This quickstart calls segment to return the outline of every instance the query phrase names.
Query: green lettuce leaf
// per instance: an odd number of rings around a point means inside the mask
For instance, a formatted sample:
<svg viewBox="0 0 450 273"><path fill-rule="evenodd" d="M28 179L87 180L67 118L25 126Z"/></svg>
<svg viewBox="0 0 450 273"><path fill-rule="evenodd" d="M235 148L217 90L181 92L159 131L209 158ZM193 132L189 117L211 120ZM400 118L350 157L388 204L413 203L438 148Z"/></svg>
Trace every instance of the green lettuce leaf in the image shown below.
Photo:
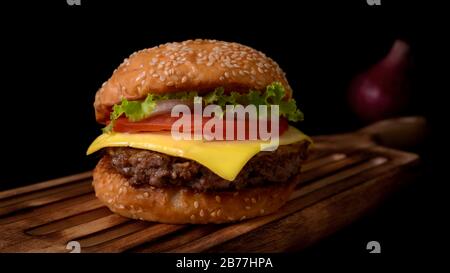
<svg viewBox="0 0 450 273"><path fill-rule="evenodd" d="M203 99L206 104L216 104L220 106L224 109L226 105L234 105L238 104L247 105L252 104L257 106L262 105L279 105L280 115L285 117L290 121L294 122L301 121L304 119L303 113L297 108L296 101L291 98L287 100L283 99L286 94L285 90L282 84L278 82L274 82L266 87L265 92L262 92L254 90L250 90L250 92L243 94L236 92L232 92L229 94L224 94L223 88L217 88L212 92L206 95Z"/></svg>
<svg viewBox="0 0 450 273"><path fill-rule="evenodd" d="M291 98L287 100L284 98L286 94L283 85L278 82L274 82L267 86L265 92L251 90L247 93L243 94L236 92L232 92L225 94L223 87L219 87L203 96L202 98L205 105L216 104L220 106L225 110L226 105L234 105L238 104L247 105L252 104L256 106L263 105L279 105L279 114L294 122L302 121L304 117L302 112L297 108L296 101ZM163 100L174 99L192 100L199 94L193 90L189 92L183 92L160 95L154 94L148 94L145 100L137 101L129 101L123 98L120 104L114 105L110 117L110 124L103 129L104 133L111 131L116 120L124 114L130 121L135 122L149 117L154 110L158 102Z"/></svg>

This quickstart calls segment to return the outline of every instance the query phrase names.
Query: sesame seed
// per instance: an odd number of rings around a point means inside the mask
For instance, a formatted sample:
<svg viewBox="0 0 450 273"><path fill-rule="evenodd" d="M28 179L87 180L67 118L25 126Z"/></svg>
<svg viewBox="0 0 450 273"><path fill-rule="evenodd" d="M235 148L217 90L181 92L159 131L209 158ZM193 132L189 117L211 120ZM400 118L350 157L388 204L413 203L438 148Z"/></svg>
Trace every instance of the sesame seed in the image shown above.
<svg viewBox="0 0 450 273"><path fill-rule="evenodd" d="M246 219L246 216L242 216L240 219L240 221L242 221Z"/></svg>
<svg viewBox="0 0 450 273"><path fill-rule="evenodd" d="M256 203L256 199L255 198L251 198L252 203Z"/></svg>
<svg viewBox="0 0 450 273"><path fill-rule="evenodd" d="M199 213L200 216L203 217L204 217L204 212L202 208Z"/></svg>
<svg viewBox="0 0 450 273"><path fill-rule="evenodd" d="M164 75L160 75L159 80L161 81L165 81L166 77Z"/></svg>
<svg viewBox="0 0 450 273"><path fill-rule="evenodd" d="M195 215L193 213L190 217L191 220L194 220L195 219Z"/></svg>
<svg viewBox="0 0 450 273"><path fill-rule="evenodd" d="M265 212L264 208L263 210L262 208L260 211L260 214L264 214Z"/></svg>
<svg viewBox="0 0 450 273"><path fill-rule="evenodd" d="M225 72L224 75L226 78L230 78L228 77L230 76L228 72Z"/></svg>
<svg viewBox="0 0 450 273"><path fill-rule="evenodd" d="M198 201L194 201L194 207L197 208L199 207L199 205Z"/></svg>
<svg viewBox="0 0 450 273"><path fill-rule="evenodd" d="M176 84L172 81L170 81L165 85L168 86L173 86Z"/></svg>
<svg viewBox="0 0 450 273"><path fill-rule="evenodd" d="M187 80L187 76L183 76L181 80L182 83L185 83Z"/></svg>
<svg viewBox="0 0 450 273"><path fill-rule="evenodd" d="M221 200L220 196L216 195L215 198L216 202L220 203L221 201Z"/></svg>
<svg viewBox="0 0 450 273"><path fill-rule="evenodd" d="M220 76L219 79L220 80L222 81L226 79L222 76Z"/></svg>
<svg viewBox="0 0 450 273"><path fill-rule="evenodd" d="M215 217L216 216L216 212L214 211L210 213L210 215L211 217Z"/></svg>
<svg viewBox="0 0 450 273"><path fill-rule="evenodd" d="M149 193L148 192L144 192L143 196L144 194L144 197L148 198L149 197Z"/></svg>
<svg viewBox="0 0 450 273"><path fill-rule="evenodd" d="M218 209L217 212L217 216L220 216L222 214L222 210L220 209Z"/></svg>
<svg viewBox="0 0 450 273"><path fill-rule="evenodd" d="M246 206L245 208L246 210L250 210L252 208L250 206Z"/></svg>

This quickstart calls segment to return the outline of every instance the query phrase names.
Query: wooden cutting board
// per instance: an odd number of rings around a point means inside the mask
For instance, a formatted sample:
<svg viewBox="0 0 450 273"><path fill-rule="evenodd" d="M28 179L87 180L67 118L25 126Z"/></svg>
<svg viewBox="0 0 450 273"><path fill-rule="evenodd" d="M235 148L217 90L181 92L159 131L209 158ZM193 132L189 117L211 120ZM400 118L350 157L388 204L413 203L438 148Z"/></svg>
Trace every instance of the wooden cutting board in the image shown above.
<svg viewBox="0 0 450 273"><path fill-rule="evenodd" d="M95 198L91 184L92 180L91 171L10 190L0 192L0 252L70 252L72 244L79 244L82 252L277 252L303 248L344 227L378 204L401 185L415 177L418 155L380 146L373 139L381 140L385 144L407 145L421 137L423 131L424 121L421 117L412 117L381 122L356 132L347 134L315 137L315 144L309 159L302 169L301 181L287 204L274 214L233 224L209 225L175 225L136 221L113 214Z"/></svg>

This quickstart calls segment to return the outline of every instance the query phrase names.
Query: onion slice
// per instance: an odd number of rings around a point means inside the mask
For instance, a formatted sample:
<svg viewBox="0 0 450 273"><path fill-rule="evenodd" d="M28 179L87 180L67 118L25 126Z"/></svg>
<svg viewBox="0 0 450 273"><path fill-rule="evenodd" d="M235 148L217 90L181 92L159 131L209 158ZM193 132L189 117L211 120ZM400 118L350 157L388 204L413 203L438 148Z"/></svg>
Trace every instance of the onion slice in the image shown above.
<svg viewBox="0 0 450 273"><path fill-rule="evenodd" d="M192 100L172 99L168 99L170 100L163 100L157 103L156 107L148 117L151 117L163 114L170 113L171 113L172 108L176 106L177 105L185 105L192 109L194 104Z"/></svg>

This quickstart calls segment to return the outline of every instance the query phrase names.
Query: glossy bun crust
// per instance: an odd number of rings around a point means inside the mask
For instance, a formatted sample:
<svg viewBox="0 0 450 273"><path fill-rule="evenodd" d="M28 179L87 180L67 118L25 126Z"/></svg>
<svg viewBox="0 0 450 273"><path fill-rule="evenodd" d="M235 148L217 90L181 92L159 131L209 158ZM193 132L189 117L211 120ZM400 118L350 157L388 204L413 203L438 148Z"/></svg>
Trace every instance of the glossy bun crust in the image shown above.
<svg viewBox="0 0 450 273"><path fill-rule="evenodd" d="M222 223L237 221L268 214L274 212L287 202L297 183L298 178L288 183L272 186L248 188L233 192L198 192L182 187L172 187L158 188L154 187L138 188L131 187L126 178L114 170L110 165L109 157L103 157L95 168L93 176L94 180L93 185L97 196L109 209L118 214L126 217L143 220L175 224L184 224L191 223L195 224Z"/></svg>
<svg viewBox="0 0 450 273"><path fill-rule="evenodd" d="M286 79L285 75L276 62L257 50L240 44L213 40L187 40L189 41L169 43L155 47L135 52L118 67L108 81L97 91L94 104L97 121L103 123L107 122L112 105L120 103L121 99L138 100L146 97L147 93L165 93L185 91L207 92L217 87L224 87L226 91L238 91L245 92L251 89L262 90L268 85L275 81L281 82L286 89L288 96L292 96L292 91Z"/></svg>

